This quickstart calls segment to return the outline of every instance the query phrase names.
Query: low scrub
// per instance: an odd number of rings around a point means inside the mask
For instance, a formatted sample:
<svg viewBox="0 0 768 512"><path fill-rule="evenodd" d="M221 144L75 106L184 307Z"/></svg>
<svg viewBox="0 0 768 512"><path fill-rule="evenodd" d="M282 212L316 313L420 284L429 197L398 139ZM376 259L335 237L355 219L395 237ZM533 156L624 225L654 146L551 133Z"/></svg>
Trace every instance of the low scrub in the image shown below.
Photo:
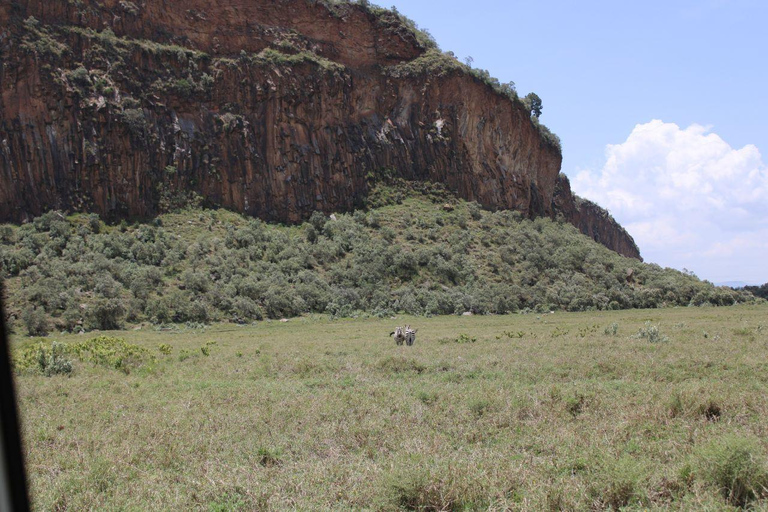
<svg viewBox="0 0 768 512"><path fill-rule="evenodd" d="M662 334L658 325L654 325L649 321L647 321L644 327L640 329L636 335L636 337L640 339L644 339L652 343L664 343L669 342L669 337Z"/></svg>
<svg viewBox="0 0 768 512"><path fill-rule="evenodd" d="M466 344L475 343L477 340L477 338L464 333L462 333L455 337L448 337L439 339L437 343L444 344L454 343L461 344Z"/></svg>
<svg viewBox="0 0 768 512"><path fill-rule="evenodd" d="M40 372L46 375L61 374L70 374L73 369L72 358L76 359L84 363L120 370L126 373L155 360L147 349L127 342L121 338L100 336L81 342L68 344L55 341L49 343L42 341L28 345L15 353L13 360L14 369L18 372Z"/></svg>

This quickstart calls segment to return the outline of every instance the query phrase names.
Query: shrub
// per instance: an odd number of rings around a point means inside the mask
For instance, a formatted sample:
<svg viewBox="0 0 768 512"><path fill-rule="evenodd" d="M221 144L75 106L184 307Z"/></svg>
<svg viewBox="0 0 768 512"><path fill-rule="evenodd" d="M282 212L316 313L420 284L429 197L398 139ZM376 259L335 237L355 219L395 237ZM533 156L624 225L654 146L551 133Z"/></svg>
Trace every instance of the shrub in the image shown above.
<svg viewBox="0 0 768 512"><path fill-rule="evenodd" d="M756 440L734 436L727 436L713 441L699 451L697 473L706 482L716 487L728 503L740 507L745 507L753 500L765 494L768 487L768 471L760 445Z"/></svg>
<svg viewBox="0 0 768 512"><path fill-rule="evenodd" d="M69 352L77 356L80 360L109 368L119 369L127 373L136 368L154 360L148 350L135 344L128 343L121 338L106 336L100 336L69 346Z"/></svg>
<svg viewBox="0 0 768 512"><path fill-rule="evenodd" d="M91 82L90 75L88 71L85 67L81 66L76 69L67 73L67 75L70 81L79 87L84 88L88 88L91 86Z"/></svg>
<svg viewBox="0 0 768 512"><path fill-rule="evenodd" d="M209 276L202 272L187 270L182 273L181 278L184 288L193 292L204 293L209 289L211 284Z"/></svg>
<svg viewBox="0 0 768 512"><path fill-rule="evenodd" d="M40 372L47 376L58 374L70 374L73 368L72 362L66 357L68 345L54 341L49 345L44 342L40 342L30 345L23 349L15 353L12 361L13 367L16 371L23 371L32 370Z"/></svg>
<svg viewBox="0 0 768 512"><path fill-rule="evenodd" d="M48 212L25 225L0 230L0 267L12 282L9 304L12 311L23 311L43 326L33 334L44 334L48 329L45 315L57 329L116 328L126 319L132 322L147 319L157 323L205 322L227 318L243 323L267 315L276 319L308 312L326 312L335 316L353 316L365 312L384 317L398 311L427 315L472 313L481 314L527 311L617 309L644 306L687 305L696 297L714 305L751 300L752 295L732 290L719 291L689 275L652 265L629 261L584 237L572 226L545 219L524 220L518 211L484 212L474 203L465 204L449 194L442 185L399 180L383 169L371 178L371 198L393 206L363 214L338 215L335 222L316 211L300 232L295 227L268 226L262 221L233 217L224 212L186 212L164 218L169 231L157 223L106 229L96 215L77 217L71 223L61 212ZM667 339L653 328L646 328L644 338L655 342ZM472 342L453 338L443 342ZM408 201L406 206L394 206L399 201Z"/></svg>
<svg viewBox="0 0 768 512"><path fill-rule="evenodd" d="M232 302L232 306L233 320L238 323L246 323L255 320L263 320L263 310L258 304L248 297L236 297Z"/></svg>
<svg viewBox="0 0 768 512"><path fill-rule="evenodd" d="M97 277L94 287L94 291L103 297L111 299L116 298L120 293L121 285L110 276L108 275Z"/></svg>
<svg viewBox="0 0 768 512"><path fill-rule="evenodd" d="M442 338L437 341L441 344L453 343L464 344L471 343L475 343L478 338L469 336L468 334L462 333L458 337L454 338Z"/></svg>
<svg viewBox="0 0 768 512"><path fill-rule="evenodd" d="M122 328L122 322L126 314L126 309L121 299L114 298L98 300L89 305L85 315L87 325L89 329L110 330L118 330Z"/></svg>
<svg viewBox="0 0 768 512"><path fill-rule="evenodd" d="M70 374L73 368L70 360L65 357L66 346L53 340L50 349L47 354L45 349L41 347L39 352L38 361L40 369L47 377L55 374Z"/></svg>
<svg viewBox="0 0 768 512"><path fill-rule="evenodd" d="M43 310L30 305L22 312L22 320L28 332L29 336L47 336L49 331L49 324L47 315Z"/></svg>
<svg viewBox="0 0 768 512"><path fill-rule="evenodd" d="M650 321L647 321L644 327L640 329L636 335L636 337L642 339L646 339L652 343L664 343L669 341L668 336L660 334L660 330L658 325L652 325Z"/></svg>
<svg viewBox="0 0 768 512"><path fill-rule="evenodd" d="M137 108L133 108L124 110L121 115L122 119L134 136L143 137L146 131L148 123L143 109Z"/></svg>

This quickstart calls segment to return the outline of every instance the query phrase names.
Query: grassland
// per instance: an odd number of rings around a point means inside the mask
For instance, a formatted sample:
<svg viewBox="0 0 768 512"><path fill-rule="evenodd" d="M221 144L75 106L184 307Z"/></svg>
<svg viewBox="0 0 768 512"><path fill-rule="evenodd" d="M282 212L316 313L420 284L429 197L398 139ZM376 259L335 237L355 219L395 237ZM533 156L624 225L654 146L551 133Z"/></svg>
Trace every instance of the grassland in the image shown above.
<svg viewBox="0 0 768 512"><path fill-rule="evenodd" d="M317 316L243 326L220 324L198 329L180 327L158 332L154 327L111 333L148 350L156 358L127 372L75 360L72 374L48 377L27 369L17 376L32 494L36 510L398 510L535 510L644 509L722 510L743 505L768 510L766 459L768 444L768 306L740 306L518 315L374 318L335 320ZM397 347L387 335L395 325L408 322L420 329L415 347ZM48 337L72 346L94 335L86 334ZM36 340L18 337L12 341L17 355ZM655 343L636 334L660 329ZM160 344L170 345L170 355L159 351Z"/></svg>

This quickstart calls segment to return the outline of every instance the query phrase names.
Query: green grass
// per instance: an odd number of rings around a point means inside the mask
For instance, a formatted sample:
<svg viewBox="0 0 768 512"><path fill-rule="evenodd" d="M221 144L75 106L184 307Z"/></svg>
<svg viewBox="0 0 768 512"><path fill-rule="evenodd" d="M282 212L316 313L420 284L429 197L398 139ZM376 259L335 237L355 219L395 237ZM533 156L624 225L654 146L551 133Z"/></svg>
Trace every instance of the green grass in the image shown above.
<svg viewBox="0 0 768 512"><path fill-rule="evenodd" d="M17 378L28 467L35 510L255 510L398 510L535 510L644 509L723 510L737 505L768 508L765 487L768 416L768 333L760 328L768 311L765 305L725 307L490 316L338 320L313 316L241 327L225 324L196 329L178 327L103 333L142 347L155 357L128 372L75 358L70 376L22 371ZM397 347L388 335L394 325L407 323L419 329L415 347ZM635 335L650 322L670 339L658 344ZM65 335L48 338L71 346L83 342L84 336ZM14 354L39 341L18 337L12 340ZM443 343L462 334L477 340L473 343Z"/></svg>

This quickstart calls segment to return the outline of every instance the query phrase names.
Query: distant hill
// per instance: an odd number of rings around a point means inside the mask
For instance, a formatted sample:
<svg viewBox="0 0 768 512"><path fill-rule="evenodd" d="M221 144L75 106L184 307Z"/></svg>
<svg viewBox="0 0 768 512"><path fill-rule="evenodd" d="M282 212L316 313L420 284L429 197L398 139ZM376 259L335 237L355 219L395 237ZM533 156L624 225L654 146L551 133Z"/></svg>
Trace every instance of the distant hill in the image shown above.
<svg viewBox="0 0 768 512"><path fill-rule="evenodd" d="M725 286L733 288L742 288L749 285L748 284L748 283L741 281L724 281L726 282L721 282L715 283L715 286Z"/></svg>
<svg viewBox="0 0 768 512"><path fill-rule="evenodd" d="M106 225L95 214L66 216L52 211L23 226L0 226L0 267L7 286L9 316L19 332L41 334L52 328L70 331L119 328L137 322L169 323L229 321L241 323L315 313L344 317L365 315L386 316L402 313L421 315L569 311L699 305L726 305L755 299L750 293L717 287L681 272L623 257L581 234L574 226L547 218L525 219L518 211L486 211L477 204L458 199L439 185L394 179L386 184L372 185L367 208L331 217L316 213L304 224L291 226L273 225L229 211L193 208L165 214L150 223Z"/></svg>

